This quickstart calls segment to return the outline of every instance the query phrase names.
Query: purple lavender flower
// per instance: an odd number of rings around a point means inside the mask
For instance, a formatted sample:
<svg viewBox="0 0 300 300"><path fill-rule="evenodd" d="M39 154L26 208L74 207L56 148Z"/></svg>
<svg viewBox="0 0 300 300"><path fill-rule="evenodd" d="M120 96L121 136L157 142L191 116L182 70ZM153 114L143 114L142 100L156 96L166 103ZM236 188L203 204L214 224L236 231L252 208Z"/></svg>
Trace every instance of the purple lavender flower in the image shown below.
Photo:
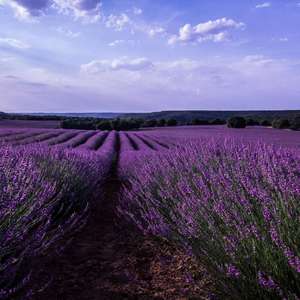
<svg viewBox="0 0 300 300"><path fill-rule="evenodd" d="M241 274L237 267L233 266L235 265L230 264L226 266L226 274L227 276L232 278L236 278L240 277Z"/></svg>

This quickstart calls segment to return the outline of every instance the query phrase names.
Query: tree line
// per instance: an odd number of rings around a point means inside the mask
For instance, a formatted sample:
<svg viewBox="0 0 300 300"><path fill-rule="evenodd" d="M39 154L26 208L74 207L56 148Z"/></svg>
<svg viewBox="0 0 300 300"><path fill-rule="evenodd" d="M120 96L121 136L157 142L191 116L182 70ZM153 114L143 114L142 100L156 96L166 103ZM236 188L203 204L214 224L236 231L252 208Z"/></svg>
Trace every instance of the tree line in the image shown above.
<svg viewBox="0 0 300 300"><path fill-rule="evenodd" d="M157 120L152 120L136 119L132 118L128 119L122 119L118 118L114 119L93 119L73 118L69 118L71 119L66 119L61 122L61 127L67 129L74 129L97 130L108 130L108 131L112 130L121 131L136 130L140 128L144 128L170 126L177 126L178 122L174 119L170 119L166 120L165 119Z"/></svg>
<svg viewBox="0 0 300 300"><path fill-rule="evenodd" d="M289 118L274 118L273 120L267 119L263 119L259 116L256 118L246 118L241 116L237 116L226 119L219 118L208 120L206 119L194 118L188 121L181 121L175 118L171 118L167 119L163 118L158 119L156 118L151 119L137 118L120 118L110 119L78 117L52 116L47 116L11 114L0 112L0 119L21 120L38 120L42 121L47 120L56 120L61 122L61 128L70 129L97 130L113 130L122 131L135 130L142 128L162 127L167 126L169 127L183 125L187 126L192 125L223 125L227 124L228 127L233 128L244 128L248 126L262 126L271 127L279 129L285 129L300 130L300 114Z"/></svg>
<svg viewBox="0 0 300 300"><path fill-rule="evenodd" d="M248 126L263 126L272 127L278 129L285 129L300 130L300 115L290 119L280 118L276 118L272 121L266 120L261 120L260 122L256 120L250 119L246 119L242 117L233 117L227 120L227 126L230 128L245 128Z"/></svg>

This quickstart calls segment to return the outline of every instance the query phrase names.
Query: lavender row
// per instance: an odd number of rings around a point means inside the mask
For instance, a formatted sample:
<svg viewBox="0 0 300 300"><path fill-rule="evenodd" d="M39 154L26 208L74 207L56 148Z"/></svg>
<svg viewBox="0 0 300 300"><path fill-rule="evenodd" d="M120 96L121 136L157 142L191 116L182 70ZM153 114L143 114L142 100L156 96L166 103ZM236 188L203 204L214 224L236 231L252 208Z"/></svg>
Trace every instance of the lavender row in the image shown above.
<svg viewBox="0 0 300 300"><path fill-rule="evenodd" d="M46 141L57 137L63 133L65 131L61 131L57 130L55 131L49 131L42 133L40 133L36 135L32 135L21 140L12 142L12 145L25 145L29 144L46 142Z"/></svg>
<svg viewBox="0 0 300 300"><path fill-rule="evenodd" d="M119 138L118 136L119 134L115 131L110 131L104 142L101 146L96 152L99 156L101 156L103 160L109 161L111 163L116 159L117 151L118 151L117 146L117 139Z"/></svg>
<svg viewBox="0 0 300 300"><path fill-rule="evenodd" d="M99 149L104 142L108 135L108 132L106 131L101 131L99 132L98 132L90 138L84 144L80 145L77 149L84 150L95 150Z"/></svg>
<svg viewBox="0 0 300 300"><path fill-rule="evenodd" d="M22 131L17 131L10 129L0 129L0 138L2 138L17 134L22 133Z"/></svg>
<svg viewBox="0 0 300 300"><path fill-rule="evenodd" d="M120 137L121 151L121 152L128 151L132 151L136 150L134 146L130 140L129 140L128 136L125 132L121 132L119 133Z"/></svg>
<svg viewBox="0 0 300 300"><path fill-rule="evenodd" d="M24 139L39 135L40 134L44 132L45 131L37 130L30 130L28 131L18 132L15 134L9 135L1 138L1 142L4 143L16 142L24 140Z"/></svg>
<svg viewBox="0 0 300 300"><path fill-rule="evenodd" d="M20 289L27 290L27 294L22 299L29 298L34 291L29 290L32 274L39 271L37 266L33 264L34 258L48 251L58 250L68 239L69 233L79 229L84 225L88 215L92 200L102 194L101 190L111 167L106 160L103 161L102 157L90 151L77 151L31 145L24 147L0 147L0 278L0 299L14 299L14 294L18 293Z"/></svg>
<svg viewBox="0 0 300 300"><path fill-rule="evenodd" d="M144 142L146 141L141 138L135 133L134 133L127 134L127 135L132 144L135 146L136 150L142 151L146 151L153 150L150 145Z"/></svg>
<svg viewBox="0 0 300 300"><path fill-rule="evenodd" d="M258 143L251 143L239 140L227 139L209 139L205 138L160 154L144 157L138 162L135 156L135 163L127 167L127 178L131 185L124 185L122 200L119 209L120 213L133 221L144 233L162 236L178 242L192 252L215 278L216 287L225 299L300 299L300 150L286 149Z"/></svg>
<svg viewBox="0 0 300 300"><path fill-rule="evenodd" d="M170 149L171 145L168 144L168 142L162 139L160 139L154 136L148 135L144 135L145 138L150 140L161 147L166 149Z"/></svg>
<svg viewBox="0 0 300 300"><path fill-rule="evenodd" d="M65 131L61 134L55 137L45 141L41 142L42 145L46 145L50 146L63 144L64 143L68 141L78 135L80 131L74 130L67 130L69 131Z"/></svg>
<svg viewBox="0 0 300 300"><path fill-rule="evenodd" d="M153 154L155 149L153 145L148 142L146 138L140 137L136 133L126 133L122 138L122 134L120 139L121 143L121 148L118 168L119 176L124 180L126 180L129 169L131 165L135 164L136 160L139 158Z"/></svg>
<svg viewBox="0 0 300 300"><path fill-rule="evenodd" d="M155 150L159 151L163 151L170 148L169 147L166 143L165 143L156 138L153 137L149 135L143 134L138 134L138 135L145 143L149 145L149 147Z"/></svg>
<svg viewBox="0 0 300 300"><path fill-rule="evenodd" d="M94 131L88 131L86 132L82 132L70 139L64 143L60 144L64 147L69 148L75 148L81 145L83 145L92 137L98 132Z"/></svg>

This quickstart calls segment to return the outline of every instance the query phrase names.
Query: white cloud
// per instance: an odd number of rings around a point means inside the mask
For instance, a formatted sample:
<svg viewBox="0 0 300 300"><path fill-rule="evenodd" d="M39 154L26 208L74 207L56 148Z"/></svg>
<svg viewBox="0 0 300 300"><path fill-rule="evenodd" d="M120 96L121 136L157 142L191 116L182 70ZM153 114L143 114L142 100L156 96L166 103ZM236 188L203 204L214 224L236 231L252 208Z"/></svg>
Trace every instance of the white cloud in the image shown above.
<svg viewBox="0 0 300 300"><path fill-rule="evenodd" d="M266 56L260 55L251 55L244 57L243 62L247 64L262 67L267 66L273 63L275 61L272 59L264 57Z"/></svg>
<svg viewBox="0 0 300 300"><path fill-rule="evenodd" d="M161 62L157 64L156 63L156 68L162 70L172 70L172 71L176 70L193 71L201 68L203 64L199 61L185 58L184 59L174 60L176 61Z"/></svg>
<svg viewBox="0 0 300 300"><path fill-rule="evenodd" d="M90 62L89 66L82 66L82 71L80 83L87 86L92 90L106 94L105 99L121 99L136 109L147 109L151 110L168 109L171 105L173 109L195 109L201 107L208 109L237 109L242 108L246 109L262 108L266 109L269 107L284 108L287 98L292 102L295 108L299 97L299 73L295 69L295 62L277 59L260 55L251 55L244 57L237 57L230 59L219 57L212 58L208 61L200 60L183 59L166 61L154 61L145 69L133 71L128 71L122 62L122 67L117 63L113 64L111 60ZM259 99L255 104L252 99ZM184 102L183 99L190 99ZM142 104L139 99L143 99Z"/></svg>
<svg viewBox="0 0 300 300"><path fill-rule="evenodd" d="M154 27L147 29L147 32L150 37L153 37L159 34L161 34L165 33L165 29L161 27Z"/></svg>
<svg viewBox="0 0 300 300"><path fill-rule="evenodd" d="M0 4L10 6L13 10L16 18L23 21L36 21L36 17L43 15L49 7L56 10L60 13L73 16L76 20L79 19L86 23L93 23L99 21L101 17L101 4L100 0L0 0Z"/></svg>
<svg viewBox="0 0 300 300"><path fill-rule="evenodd" d="M131 20L130 25L132 35L133 34L137 33L135 32L140 32L146 34L150 37L153 37L166 34L166 30L159 24L151 24L143 22L135 22Z"/></svg>
<svg viewBox="0 0 300 300"><path fill-rule="evenodd" d="M65 36L69 38L76 38L80 36L80 32L73 32L72 30L61 27L57 27L59 28L56 28L56 31Z"/></svg>
<svg viewBox="0 0 300 300"><path fill-rule="evenodd" d="M127 14L123 13L119 15L109 15L106 20L105 23L105 24L107 28L111 28L117 31L122 31L127 25L131 23L131 21Z"/></svg>
<svg viewBox="0 0 300 300"><path fill-rule="evenodd" d="M108 44L110 47L114 47L121 44L125 43L125 40L116 40Z"/></svg>
<svg viewBox="0 0 300 300"><path fill-rule="evenodd" d="M265 3L257 4L256 7L257 9L268 8L269 8L273 5L272 4L271 2L263 2Z"/></svg>
<svg viewBox="0 0 300 300"><path fill-rule="evenodd" d="M178 35L174 35L169 38L168 43L172 45L173 44L181 42L182 43L199 43L207 41L220 42L225 41L229 39L229 29L241 29L245 27L245 24L237 22L231 19L222 18L212 21L210 21L193 26L191 24L187 24L180 28Z"/></svg>
<svg viewBox="0 0 300 300"><path fill-rule="evenodd" d="M57 12L67 15L69 15L73 16L76 20L81 20L85 23L94 23L98 22L101 18L101 1L99 0L53 0L53 5L51 6L59 11Z"/></svg>
<svg viewBox="0 0 300 300"><path fill-rule="evenodd" d="M112 47L116 47L123 44L132 45L130 46L138 44L141 41L137 40L133 40L131 39L125 40L120 39L109 43L108 46Z"/></svg>
<svg viewBox="0 0 300 300"><path fill-rule="evenodd" d="M111 60L96 60L89 62L91 63L81 65L81 72L84 73L91 74L95 74L107 71L117 71L121 70L130 71L139 71L151 68L153 65L151 61L150 61L146 58L142 58L130 59L126 57L123 57L123 58Z"/></svg>
<svg viewBox="0 0 300 300"><path fill-rule="evenodd" d="M184 59L165 61L153 61L143 70L140 62L134 64L141 66L133 68L138 71L127 70L127 64L132 70L132 63L135 59L123 58L115 60L95 61L82 67L82 73L75 73L62 75L57 73L43 74L42 70L33 70L29 66L21 72L3 71L4 67L0 67L0 74L17 76L31 82L45 83L54 86L53 91L39 92L40 88L32 87L16 88L12 81L0 79L0 92L6 94L3 105L13 110L13 102L20 111L20 104L23 109L38 110L42 109L50 111L54 109L63 110L71 106L78 110L91 109L96 110L100 107L106 111L113 110L135 111L148 110L183 109L266 109L270 108L285 109L288 101L289 106L296 109L299 102L299 61L287 61L265 56L260 55L251 55L245 58L236 56L232 58L212 57L208 60L198 60ZM46 95L47 99L41 104L40 98Z"/></svg>
<svg viewBox="0 0 300 300"><path fill-rule="evenodd" d="M283 38L279 38L279 41L282 42L287 42L290 40L286 37L281 37Z"/></svg>
<svg viewBox="0 0 300 300"><path fill-rule="evenodd" d="M12 48L21 49L26 49L30 48L30 45L24 42L17 39L11 38L0 38L0 45L8 46Z"/></svg>
<svg viewBox="0 0 300 300"><path fill-rule="evenodd" d="M6 0L0 0L0 5L5 5L9 7L13 10L15 18L16 18L21 21L33 22L35 21L34 17L40 16L43 12L43 8L41 4L36 7L36 8L32 6L26 6L22 1ZM47 5L47 2L43 1L41 1L41 3Z"/></svg>
<svg viewBox="0 0 300 300"><path fill-rule="evenodd" d="M141 15L143 12L144 11L140 8L134 7L133 10L133 14L137 15Z"/></svg>

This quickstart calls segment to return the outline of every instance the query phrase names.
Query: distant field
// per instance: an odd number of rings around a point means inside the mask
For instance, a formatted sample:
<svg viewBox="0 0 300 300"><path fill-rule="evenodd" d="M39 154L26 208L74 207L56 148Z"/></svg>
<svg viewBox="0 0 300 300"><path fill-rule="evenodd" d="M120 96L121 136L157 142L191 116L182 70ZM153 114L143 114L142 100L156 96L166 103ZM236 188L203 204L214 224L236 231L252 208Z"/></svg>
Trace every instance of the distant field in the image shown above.
<svg viewBox="0 0 300 300"><path fill-rule="evenodd" d="M226 138L241 139L245 141L260 142L282 146L300 147L300 132L288 130L284 130L262 127L248 127L244 129L232 129L222 125L216 125L212 126L189 126L167 127L158 128L116 133L113 135L119 138L121 143L119 148L129 150L160 150L175 145L181 145L183 140L196 140L200 138ZM0 122L0 142L7 142L12 145L33 144L42 142L45 145L55 145L66 146L67 148L80 149L87 147L86 149L97 150L104 142L109 133L105 131L59 129L59 122L55 121L14 121L6 120ZM9 132L9 138L4 134Z"/></svg>
<svg viewBox="0 0 300 300"><path fill-rule="evenodd" d="M21 120L0 120L0 128L54 128L58 128L60 123L59 121L41 121Z"/></svg>
<svg viewBox="0 0 300 300"><path fill-rule="evenodd" d="M280 146L287 146L300 147L300 132L298 131L286 130L252 126L244 129L236 129L228 128L222 125L215 125L213 126L191 126L169 127L162 128L156 129L150 129L146 130L147 134L152 135L159 134L160 137L171 139L185 138L189 139L206 138L236 138L254 142L259 141L264 143L273 144Z"/></svg>
<svg viewBox="0 0 300 300"><path fill-rule="evenodd" d="M189 126L167 127L148 129L136 131L124 132L120 134L121 142L128 138L126 137L144 136L154 138L158 141L167 141L171 144L178 143L183 139L214 138L238 138L247 141L259 141L280 146L287 146L300 147L300 132L288 130L284 130L262 127L248 127L245 129L232 129L222 125L216 125L212 126ZM14 133L19 134L21 129L26 135L26 139L18 139L18 144L27 144L31 139L34 143L39 142L39 136L32 138L37 135L39 129L46 129L46 132L42 132L42 137L46 133L43 143L47 142L47 137L52 137L56 132L62 135L65 133L66 138L60 145L72 145L72 141L75 140L74 148L81 144L80 139L86 143L88 143L95 138L92 133L97 131L68 130L52 131L59 128L59 121L44 121L2 120L0 123L0 132L4 133L7 128L12 133L11 142L13 139ZM144 138L144 143L151 151L151 147ZM135 143L130 139L131 145ZM0 137L0 141L4 139Z"/></svg>

